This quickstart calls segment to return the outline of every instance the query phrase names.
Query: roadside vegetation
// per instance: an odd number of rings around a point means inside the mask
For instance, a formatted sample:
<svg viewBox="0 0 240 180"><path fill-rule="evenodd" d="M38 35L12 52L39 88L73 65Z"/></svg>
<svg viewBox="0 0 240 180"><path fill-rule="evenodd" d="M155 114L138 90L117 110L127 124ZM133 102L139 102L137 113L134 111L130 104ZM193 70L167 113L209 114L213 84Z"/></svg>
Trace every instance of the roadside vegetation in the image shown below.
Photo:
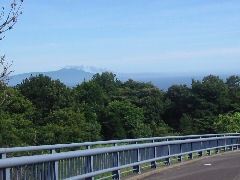
<svg viewBox="0 0 240 180"><path fill-rule="evenodd" d="M0 147L6 147L51 144L116 139L148 137L172 135L201 134L212 133L235 132L239 132L240 128L240 88L239 84L240 80L240 76L231 76L225 82L217 76L210 75L199 81L192 80L191 88L185 85L172 85L166 92L159 89L150 83L137 82L130 79L124 83L118 80L114 74L109 72L105 72L101 74L95 74L90 81L86 81L74 87L70 88L65 85L58 80L53 80L49 77L41 75L26 79L15 87L4 87L5 96L7 97L0 107Z"/></svg>

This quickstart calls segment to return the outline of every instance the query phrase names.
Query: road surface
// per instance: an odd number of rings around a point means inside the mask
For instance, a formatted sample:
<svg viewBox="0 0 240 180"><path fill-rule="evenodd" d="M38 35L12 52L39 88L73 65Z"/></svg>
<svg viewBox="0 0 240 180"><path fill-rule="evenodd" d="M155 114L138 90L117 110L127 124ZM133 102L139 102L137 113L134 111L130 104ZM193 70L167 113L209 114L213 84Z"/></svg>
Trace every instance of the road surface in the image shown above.
<svg viewBox="0 0 240 180"><path fill-rule="evenodd" d="M138 177L136 176L132 179L151 180L240 180L240 151L236 151L234 152L229 152L220 154L197 160L189 161L185 163L179 164L172 167L170 166L161 170L161 168L159 168L154 171L146 173L146 174Z"/></svg>

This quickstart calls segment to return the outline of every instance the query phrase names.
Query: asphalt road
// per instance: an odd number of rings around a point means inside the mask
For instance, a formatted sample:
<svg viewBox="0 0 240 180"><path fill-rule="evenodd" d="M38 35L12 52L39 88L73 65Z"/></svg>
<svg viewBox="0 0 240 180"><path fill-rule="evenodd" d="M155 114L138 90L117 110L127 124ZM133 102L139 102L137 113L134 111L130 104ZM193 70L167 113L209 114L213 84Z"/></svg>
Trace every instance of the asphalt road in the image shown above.
<svg viewBox="0 0 240 180"><path fill-rule="evenodd" d="M148 180L240 180L240 151L235 151L237 152L224 153L210 157L201 159L191 162L174 167L170 167L163 170L158 170L153 171L151 175L141 178L141 174L137 179Z"/></svg>

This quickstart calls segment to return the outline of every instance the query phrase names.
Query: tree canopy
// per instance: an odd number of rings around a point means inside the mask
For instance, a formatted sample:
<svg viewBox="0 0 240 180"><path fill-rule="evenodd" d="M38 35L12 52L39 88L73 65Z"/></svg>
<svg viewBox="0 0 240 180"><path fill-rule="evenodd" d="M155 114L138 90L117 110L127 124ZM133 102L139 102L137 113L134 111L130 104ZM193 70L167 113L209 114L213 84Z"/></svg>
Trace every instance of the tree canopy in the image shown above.
<svg viewBox="0 0 240 180"><path fill-rule="evenodd" d="M166 91L162 91L150 83L138 82L130 79L124 83L118 80L114 74L109 72L94 75L92 79L81 83L74 87L68 87L58 80L52 80L50 77L42 75L34 76L24 80L15 87L7 87L5 92L8 97L4 102L0 108L0 144L2 147L34 145L78 142L102 140L160 136L176 134L198 134L228 132L239 132L239 118L240 108L239 99L240 89L238 76L230 76L225 82L217 76L210 75L205 77L200 81L193 79L190 87L184 85L173 85Z"/></svg>

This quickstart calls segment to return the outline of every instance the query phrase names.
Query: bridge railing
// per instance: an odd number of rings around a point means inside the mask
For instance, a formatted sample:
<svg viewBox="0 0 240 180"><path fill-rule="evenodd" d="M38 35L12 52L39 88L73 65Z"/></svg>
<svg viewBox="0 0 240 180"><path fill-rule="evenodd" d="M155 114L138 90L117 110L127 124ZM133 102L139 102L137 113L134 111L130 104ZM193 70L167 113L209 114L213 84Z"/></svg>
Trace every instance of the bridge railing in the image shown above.
<svg viewBox="0 0 240 180"><path fill-rule="evenodd" d="M94 179L96 176L107 173L107 177L111 177L114 179L120 179L121 169L130 168L136 173L141 173L141 165L149 162L154 169L158 161L163 159L166 164L171 164L171 157L177 157L180 162L185 154L191 159L194 153L202 157L203 151L207 151L210 156L213 149L217 153L221 148L224 152L228 149L232 150L234 149L239 149L240 145L240 136L227 136L223 137L217 137L193 139L168 141L149 143L117 146L74 151L65 152L53 154L49 154L30 156L9 158L0 160L0 180L15 179L30 179L34 180L41 179L46 179L50 180L59 179Z"/></svg>
<svg viewBox="0 0 240 180"><path fill-rule="evenodd" d="M121 145L143 143L152 142L167 141L178 140L191 139L200 138L217 137L232 136L236 136L240 135L240 133L224 133L222 134L213 134L195 135L175 136L156 137L146 138L131 139L113 140L104 141L88 142L80 143L62 144L48 145L34 146L20 147L4 148L0 148L0 159L2 158L3 159L8 157L8 153L28 152L35 151L44 151L49 150L49 152L55 154L57 149L59 153L61 150L65 149L77 148L86 147L86 149L91 149L92 147L102 145L103 148L105 144L106 145L112 145L116 146Z"/></svg>

